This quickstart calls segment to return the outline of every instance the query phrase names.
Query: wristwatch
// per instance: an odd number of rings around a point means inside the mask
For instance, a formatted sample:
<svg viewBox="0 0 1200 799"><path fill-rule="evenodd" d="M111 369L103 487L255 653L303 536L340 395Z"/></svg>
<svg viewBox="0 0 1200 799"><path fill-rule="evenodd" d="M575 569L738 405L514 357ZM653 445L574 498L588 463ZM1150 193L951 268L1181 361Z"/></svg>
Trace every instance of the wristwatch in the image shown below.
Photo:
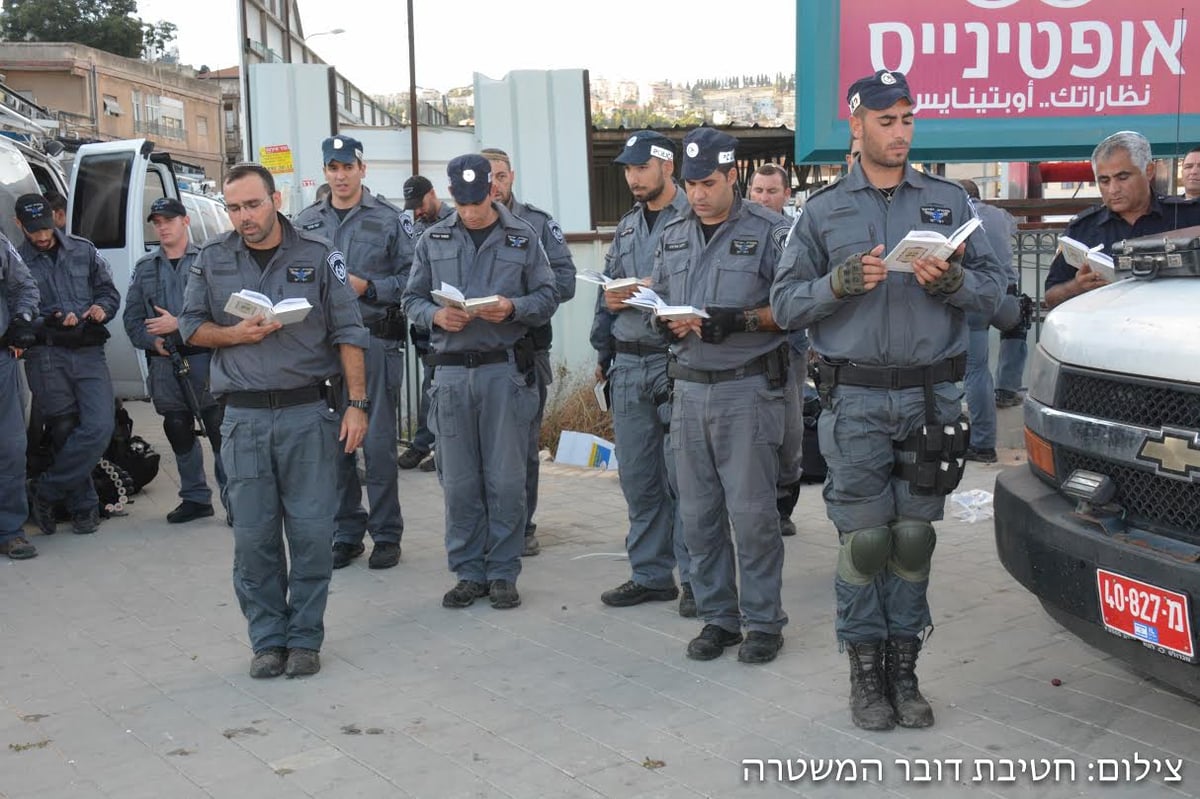
<svg viewBox="0 0 1200 799"><path fill-rule="evenodd" d="M758 314L755 310L748 310L744 312L745 328L746 332L754 332L758 331L760 324L760 320Z"/></svg>
<svg viewBox="0 0 1200 799"><path fill-rule="evenodd" d="M369 399L364 398L362 399L350 399L347 406L359 409L365 412L368 412L370 408L370 403Z"/></svg>

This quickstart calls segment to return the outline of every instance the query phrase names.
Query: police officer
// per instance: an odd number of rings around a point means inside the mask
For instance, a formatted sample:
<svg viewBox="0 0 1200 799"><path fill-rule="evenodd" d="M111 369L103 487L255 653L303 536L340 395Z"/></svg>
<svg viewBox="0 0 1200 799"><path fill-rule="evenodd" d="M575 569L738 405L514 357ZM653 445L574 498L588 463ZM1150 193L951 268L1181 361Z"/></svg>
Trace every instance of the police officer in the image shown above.
<svg viewBox="0 0 1200 799"><path fill-rule="evenodd" d="M470 154L451 159L447 171L457 212L429 227L418 240L410 283L404 295L404 306L412 322L431 331L429 363L435 368L429 408L429 424L437 440L437 465L444 493L448 563L459 582L442 597L445 608L465 608L484 595L494 608L506 609L521 604L515 583L521 568L522 535L526 518L524 486L528 430L538 408L533 352L525 333L549 320L556 307L554 277L534 230L491 197L491 165L482 155ZM496 296L495 302L470 311L436 302L432 292L444 283L454 286L468 299Z"/></svg>
<svg viewBox="0 0 1200 799"><path fill-rule="evenodd" d="M786 338L775 324L768 304L769 291L788 226L782 216L740 197L735 156L737 139L711 128L696 128L684 138L683 174L690 208L663 228L652 279L664 301L706 310L708 318L675 319L666 324L673 340L668 375L675 380L670 439L675 458L685 541L691 559L692 585L703 630L687 647L687 657L703 661L719 657L725 648L742 642L737 658L744 663L772 662L782 645L781 631L787 620L780 597L783 552L775 494L785 423L788 359ZM726 518L732 525L737 544L736 555Z"/></svg>
<svg viewBox="0 0 1200 799"><path fill-rule="evenodd" d="M319 672L325 608L331 574L331 537L338 500L337 463L339 454L353 452L365 436L368 409L363 351L370 345L342 255L323 240L297 231L278 210L281 200L268 169L253 163L232 166L224 180L224 201L235 230L207 242L190 271L179 328L187 344L214 348L211 366L212 393L225 403L221 456L228 475L228 499L234 530L234 589L248 624L253 653L251 677L300 676ZM304 297L313 308L302 320L285 325L260 315L242 320L224 310L231 294L248 287L275 301ZM350 397L343 415L331 408L344 394L325 385L341 373Z"/></svg>
<svg viewBox="0 0 1200 799"><path fill-rule="evenodd" d="M184 345L178 331L178 316L183 310L184 288L200 248L190 241L188 211L178 199L163 197L153 202L148 219L158 236L161 245L140 259L134 268L123 314L124 326L131 342L147 354L150 393L156 410L163 418L164 433L173 451L179 471L181 504L167 514L168 523L183 523L213 515L212 494L205 477L202 448L197 444L195 430L197 417L201 422L214 450L214 470L224 506L226 477L220 458L221 408L208 390L210 350Z"/></svg>
<svg viewBox="0 0 1200 799"><path fill-rule="evenodd" d="M673 580L673 569L678 564L682 593L678 612L685 617L695 616L696 606L690 579L690 565L677 506L674 461L667 448L670 390L667 374L667 344L648 324L642 312L624 303L638 287L632 286L600 291L590 340L598 355L597 378L609 380L616 450L621 467L617 474L627 503L630 525L625 542L633 578L601 595L603 603L621 608L649 601L670 601L681 595ZM673 180L675 152L670 139L659 133L643 129L630 136L614 163L621 165L635 204L621 219L606 257L605 274L612 279L637 278L649 283L659 238L666 225L688 210L686 194Z"/></svg>
<svg viewBox="0 0 1200 799"><path fill-rule="evenodd" d="M410 324L410 336L417 354L422 360L422 382L418 398L417 427L410 445L399 457L398 464L401 469L410 469L420 467L422 471L434 471L435 465L431 454L434 444L434 437L427 424L428 396L434 369L423 362L424 357L429 351L429 331ZM449 216L454 209L440 200L430 181L422 175L414 175L405 181L403 188L405 211L412 216L412 237L415 242L428 226Z"/></svg>
<svg viewBox="0 0 1200 799"><path fill-rule="evenodd" d="M1111 256L1113 244L1123 240L1200 224L1200 201L1177 197L1156 196L1153 189L1155 169L1150 143L1142 134L1132 131L1121 131L1104 139L1094 149L1091 161L1103 203L1080 214L1068 224L1065 235L1091 247L1103 245L1103 252ZM1052 263L1045 280L1044 302L1050 309L1077 295L1106 284L1105 280L1086 264L1075 271L1059 252Z"/></svg>
<svg viewBox="0 0 1200 799"><path fill-rule="evenodd" d="M374 570L395 567L400 557L404 525L398 493L397 448L397 421L403 376L407 328L400 302L412 263L411 231L401 226L400 209L372 194L362 182L367 170L360 141L340 134L322 141L324 175L331 188L331 196L302 210L294 222L301 231L330 240L334 249L345 254L348 271L347 282L357 295L362 318L371 335L366 355L367 395L370 404L368 429L363 448L369 514L364 508L355 455L352 451L339 459L338 484L341 497L333 545L333 569L343 568L364 552L363 535L369 530L374 543L368 566Z"/></svg>
<svg viewBox="0 0 1200 799"><path fill-rule="evenodd" d="M502 150L488 147L481 152L491 163L493 199L503 205L516 216L532 226L547 255L554 274L558 303L563 303L573 298L576 290L575 267L561 227L548 213L528 203L517 202L512 192L515 174L508 155ZM530 425L526 470L526 519L523 550L523 556L535 556L541 551L533 519L538 499L540 433L549 384L554 380L549 355L552 339L552 326L547 319L544 324L530 330L536 353L536 380L539 400L537 413Z"/></svg>
<svg viewBox="0 0 1200 799"><path fill-rule="evenodd" d="M796 535L797 529L791 516L798 501L803 469L803 393L808 367L808 340L806 332L802 329L788 333L791 384L788 399L784 442L780 454L780 482L777 488L777 504L780 515L781 534L786 537ZM752 177L747 199L782 215L791 197L790 179L786 170L772 162L766 162L756 169Z"/></svg>
<svg viewBox="0 0 1200 799"><path fill-rule="evenodd" d="M0 555L16 560L34 558L38 551L24 536L22 527L28 515L27 495L23 484L25 479L27 437L20 433L25 427L21 392L16 389L18 382L18 360L26 349L34 345L35 339L32 321L39 308L39 295L37 283L9 240L0 233L0 330L4 330L0 350L0 382L5 388L0 394L0 427L7 431L0 439Z"/></svg>
<svg viewBox="0 0 1200 799"><path fill-rule="evenodd" d="M931 522L943 518L944 498L960 477L967 440L960 418L966 343L965 312L993 313L1007 281L981 230L970 236L960 257L918 260L913 274L886 271L881 256L913 228L951 232L973 215L967 196L959 185L908 166L914 111L911 93L903 73L881 71L855 82L848 91L851 131L861 144L860 157L844 178L811 196L790 235L770 298L777 321L786 328L806 327L820 359L822 392L829 392L819 423L820 448L830 468L823 496L841 541L836 579L837 637L849 652L851 671L850 707L855 725L869 730L932 725L932 711L919 691L915 669L921 634L932 624L926 594L935 535Z"/></svg>
<svg viewBox="0 0 1200 799"><path fill-rule="evenodd" d="M120 295L113 282L111 270L91 242L55 229L50 204L39 194L25 194L16 201L16 217L26 239L17 250L37 282L40 296L39 344L25 353L26 373L35 408L49 428L55 453L50 467L29 484L30 513L44 534L54 534L56 527L54 503L65 502L75 534L95 533L99 525L99 500L90 475L109 444L114 428L114 395L102 344L110 336L105 326L119 309Z"/></svg>

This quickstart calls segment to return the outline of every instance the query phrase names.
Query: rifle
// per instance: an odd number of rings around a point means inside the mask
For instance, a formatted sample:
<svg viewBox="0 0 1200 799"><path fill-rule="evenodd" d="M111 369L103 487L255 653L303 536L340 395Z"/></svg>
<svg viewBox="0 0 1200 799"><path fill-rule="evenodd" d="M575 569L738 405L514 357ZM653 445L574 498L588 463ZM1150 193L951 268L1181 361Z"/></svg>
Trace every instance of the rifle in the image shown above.
<svg viewBox="0 0 1200 799"><path fill-rule="evenodd" d="M188 409L197 425L197 435L207 438L208 434L203 417L200 403L193 386L188 377L190 373L190 365L186 358L179 352L177 339L180 334L174 333L162 337L163 347L167 352L173 368L174 375L183 393ZM147 297L145 301L148 317L157 316L152 299Z"/></svg>

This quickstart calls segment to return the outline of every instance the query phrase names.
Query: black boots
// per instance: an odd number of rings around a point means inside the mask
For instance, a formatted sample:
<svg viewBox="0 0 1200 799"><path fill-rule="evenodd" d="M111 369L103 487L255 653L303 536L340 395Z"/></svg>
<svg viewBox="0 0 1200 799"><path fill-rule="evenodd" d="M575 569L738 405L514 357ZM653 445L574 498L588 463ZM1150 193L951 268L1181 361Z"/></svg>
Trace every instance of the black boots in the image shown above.
<svg viewBox="0 0 1200 799"><path fill-rule="evenodd" d="M892 729L896 725L907 728L923 728L931 726L934 721L932 709L919 690L915 668L922 641L915 637L907 637L846 645L851 667L850 708L854 725L862 729L883 731Z"/></svg>
<svg viewBox="0 0 1200 799"><path fill-rule="evenodd" d="M934 722L933 712L928 702L920 692L915 671L918 654L921 648L921 641L915 637L902 638L889 638L886 643L888 698L895 710L897 723L904 728L923 728L931 726Z"/></svg>
<svg viewBox="0 0 1200 799"><path fill-rule="evenodd" d="M856 643L847 643L846 648L850 662L850 706L853 724L861 729L883 731L892 729L895 725L895 713L886 696L886 680L883 641Z"/></svg>

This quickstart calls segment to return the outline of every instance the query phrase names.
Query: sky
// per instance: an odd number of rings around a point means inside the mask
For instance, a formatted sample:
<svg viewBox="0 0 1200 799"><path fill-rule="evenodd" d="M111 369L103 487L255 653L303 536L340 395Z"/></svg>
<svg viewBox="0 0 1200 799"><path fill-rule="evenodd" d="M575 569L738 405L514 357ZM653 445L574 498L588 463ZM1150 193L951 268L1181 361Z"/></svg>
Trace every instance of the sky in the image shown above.
<svg viewBox="0 0 1200 799"><path fill-rule="evenodd" d="M708 0L679 5L649 5L643 0L606 0L586 5L569 0L414 0L418 87L442 90L472 84L475 71L495 80L516 69L588 68L593 78L624 78L643 83L666 78L678 82L729 75L792 73L795 68L795 3L790 0L742 0L735 6ZM303 29L310 37L309 46L349 80L371 95L406 91L409 85L406 2L371 0L298 0ZM177 44L182 62L217 69L238 63L236 0L138 0L138 15L149 23L167 19L178 26ZM740 26L751 20L743 43L738 41ZM313 36L313 33L343 28L343 34Z"/></svg>

